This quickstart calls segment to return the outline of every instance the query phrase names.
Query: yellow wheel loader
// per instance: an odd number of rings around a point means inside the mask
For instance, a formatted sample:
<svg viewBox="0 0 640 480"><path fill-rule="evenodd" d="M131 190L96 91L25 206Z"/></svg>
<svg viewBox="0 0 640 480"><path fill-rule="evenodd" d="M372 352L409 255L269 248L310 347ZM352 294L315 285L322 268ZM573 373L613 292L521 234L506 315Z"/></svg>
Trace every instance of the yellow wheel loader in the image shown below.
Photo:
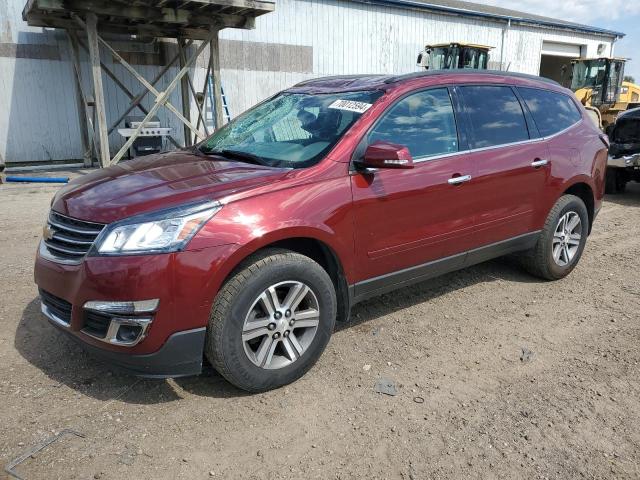
<svg viewBox="0 0 640 480"><path fill-rule="evenodd" d="M623 91L624 66L627 59L611 57L600 57L602 58L576 59L572 61L572 69L570 81L570 87L580 102L587 107L597 110L600 114L603 129L614 122L617 115L628 108L628 103L621 102L620 96Z"/></svg>
<svg viewBox="0 0 640 480"><path fill-rule="evenodd" d="M418 54L417 63L420 66L428 70L473 69L487 69L489 57L489 52L493 47L475 44L455 43L442 43L444 44L426 45L424 50Z"/></svg>

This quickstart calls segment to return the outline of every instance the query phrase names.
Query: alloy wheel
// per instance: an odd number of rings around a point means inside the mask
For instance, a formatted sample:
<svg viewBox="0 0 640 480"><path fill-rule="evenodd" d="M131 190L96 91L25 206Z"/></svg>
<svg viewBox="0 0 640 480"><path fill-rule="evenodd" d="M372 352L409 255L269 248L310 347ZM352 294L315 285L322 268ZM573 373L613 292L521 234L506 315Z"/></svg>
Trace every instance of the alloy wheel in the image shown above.
<svg viewBox="0 0 640 480"><path fill-rule="evenodd" d="M568 211L559 220L554 233L552 247L553 257L556 264L562 267L569 265L575 257L580 246L582 231L582 226L580 217L575 211Z"/></svg>
<svg viewBox="0 0 640 480"><path fill-rule="evenodd" d="M310 287L300 281L285 281L269 286L255 299L245 318L242 331L242 341L246 355L253 364L264 369L278 369L288 366L300 358L312 343L317 331L320 319L320 312L318 300Z"/></svg>

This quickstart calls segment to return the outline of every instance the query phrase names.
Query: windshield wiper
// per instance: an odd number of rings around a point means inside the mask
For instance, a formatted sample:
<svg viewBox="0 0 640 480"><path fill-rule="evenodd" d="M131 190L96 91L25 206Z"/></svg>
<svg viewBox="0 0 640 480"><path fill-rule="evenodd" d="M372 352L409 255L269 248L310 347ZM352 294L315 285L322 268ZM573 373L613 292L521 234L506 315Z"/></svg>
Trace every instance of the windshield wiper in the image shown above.
<svg viewBox="0 0 640 480"><path fill-rule="evenodd" d="M207 155L217 155L232 159L235 159L258 165L265 166L270 166L269 163L265 162L262 158L256 155L246 152L229 149L224 149L220 150L199 150L203 153Z"/></svg>
<svg viewBox="0 0 640 480"><path fill-rule="evenodd" d="M260 157L254 154L246 152L228 149L224 149L220 152L225 156L235 158L243 160L260 165L268 166L270 165Z"/></svg>

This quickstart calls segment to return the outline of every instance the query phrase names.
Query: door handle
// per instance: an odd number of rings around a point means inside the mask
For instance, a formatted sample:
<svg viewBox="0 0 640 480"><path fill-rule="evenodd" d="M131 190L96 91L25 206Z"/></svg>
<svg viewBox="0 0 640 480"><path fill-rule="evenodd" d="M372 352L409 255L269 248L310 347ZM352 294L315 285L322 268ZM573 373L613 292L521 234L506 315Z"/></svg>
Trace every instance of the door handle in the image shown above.
<svg viewBox="0 0 640 480"><path fill-rule="evenodd" d="M545 159L535 159L531 164L532 167L537 168L547 165L549 162L549 160Z"/></svg>
<svg viewBox="0 0 640 480"><path fill-rule="evenodd" d="M471 175L463 175L454 177L448 179L448 184L452 185L456 185L470 181L472 179Z"/></svg>

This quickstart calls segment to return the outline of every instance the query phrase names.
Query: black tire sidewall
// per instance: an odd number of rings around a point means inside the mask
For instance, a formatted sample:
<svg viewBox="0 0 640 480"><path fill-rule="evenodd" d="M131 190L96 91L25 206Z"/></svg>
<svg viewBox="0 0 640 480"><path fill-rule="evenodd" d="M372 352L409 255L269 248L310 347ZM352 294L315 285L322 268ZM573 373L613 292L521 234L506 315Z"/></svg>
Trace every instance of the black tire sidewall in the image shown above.
<svg viewBox="0 0 640 480"><path fill-rule="evenodd" d="M585 247L589 229L589 219L586 207L582 201L577 197L568 195L566 203L553 218L544 232L543 239L548 253L545 256L548 263L548 270L554 278L559 279L568 275L577 265L581 257ZM577 213L580 217L582 230L580 244L575 256L569 264L565 266L558 265L553 258L553 237L560 218L570 211Z"/></svg>
<svg viewBox="0 0 640 480"><path fill-rule="evenodd" d="M217 319L223 322L221 338L211 339L213 347L217 350L216 354L223 358L229 374L233 376L233 383L247 390L259 391L275 388L293 382L309 370L318 359L328 343L334 328L336 315L336 296L334 286L326 272L316 263L309 259L307 261L291 260L277 261L262 267L248 280L234 297L224 318ZM246 355L242 340L242 327L249 309L260 294L270 286L284 281L300 281L310 287L318 301L320 312L320 322L312 343L302 356L290 365L279 369L263 369L253 364Z"/></svg>

